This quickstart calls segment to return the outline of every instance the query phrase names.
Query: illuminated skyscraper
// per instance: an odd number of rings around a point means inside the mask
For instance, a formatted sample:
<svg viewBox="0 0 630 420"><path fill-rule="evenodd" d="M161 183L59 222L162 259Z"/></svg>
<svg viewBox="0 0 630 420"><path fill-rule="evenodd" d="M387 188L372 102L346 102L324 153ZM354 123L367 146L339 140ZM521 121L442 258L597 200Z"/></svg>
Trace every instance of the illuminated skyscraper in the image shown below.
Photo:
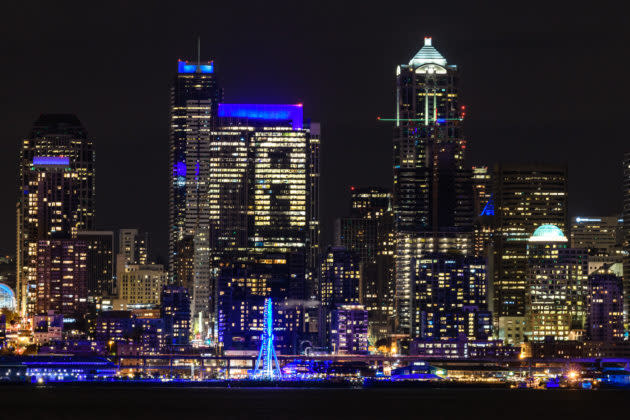
<svg viewBox="0 0 630 420"><path fill-rule="evenodd" d="M178 60L178 69L171 88L171 117L169 171L170 178L169 195L169 274L172 281L187 288L190 292L192 303L191 309L193 320L200 311L206 320L208 315L211 283L210 270L210 219L209 180L212 162L211 155L211 133L223 95L216 78L213 62L201 62L199 57L196 64ZM196 326L196 330L201 330L202 326Z"/></svg>
<svg viewBox="0 0 630 420"><path fill-rule="evenodd" d="M495 185L493 194L495 219L494 248L494 282L493 286L495 319L498 323L500 336L505 325L520 325L525 319L525 297L527 286L526 274L527 270L527 241L537 227L543 224L553 224L563 231L567 230L568 222L567 169L566 165L543 164L509 164L503 163L496 165L494 173Z"/></svg>
<svg viewBox="0 0 630 420"><path fill-rule="evenodd" d="M412 334L413 315L414 311L413 258L418 258L428 252L469 252L473 219L473 195L472 172L464 166L466 143L463 134L462 122L465 115L465 107L459 105L459 79L457 66L451 64L433 47L431 38L425 38L424 45L408 63L397 67L396 109L393 145L393 205L396 233L396 251L395 255L397 316L399 333Z"/></svg>
<svg viewBox="0 0 630 420"><path fill-rule="evenodd" d="M431 38L425 38L425 44L407 64L397 66L396 114L393 146L394 174L393 204L396 226L399 231L431 230L436 232L444 229L457 227L470 228L472 221L472 188L469 171L464 169L464 153L466 146L462 131L462 121L465 113L458 103L458 77L457 66L448 64L445 58L433 47Z"/></svg>
<svg viewBox="0 0 630 420"><path fill-rule="evenodd" d="M390 321L394 314L394 294L395 290L394 263L395 236L393 222L393 212L391 206L391 191L378 187L351 187L350 191L351 197L350 217L335 220L335 243L345 247L359 256L362 266L362 279L361 302L369 313L370 323L370 335L374 338L381 338L391 331Z"/></svg>
<svg viewBox="0 0 630 420"><path fill-rule="evenodd" d="M207 235L209 213L208 200L208 176L210 169L210 131L218 110L218 104L222 98L222 92L217 83L213 62L198 62L194 64L179 60L175 78L171 88L171 113L169 167L170 182L169 189L169 273L174 280L189 288L194 279L192 258L202 258L195 254L193 239L199 230ZM193 247L193 251L187 254L181 251L187 247ZM205 282L209 279L198 279ZM188 271L181 268L187 267Z"/></svg>
<svg viewBox="0 0 630 420"><path fill-rule="evenodd" d="M568 248L568 239L557 226L550 224L542 224L532 234L527 243L527 282L525 311L526 315L526 329L531 341L540 341L550 338L557 340L575 339L583 333L586 324L588 284L588 257L585 249Z"/></svg>
<svg viewBox="0 0 630 420"><path fill-rule="evenodd" d="M80 122L74 115L62 114L42 114L35 123L30 135L24 140L20 151L19 172L19 191L17 207L17 283L18 303L22 311L31 314L35 311L37 253L38 241L53 238L74 238L79 230L93 230L95 213L95 157L92 139L87 134Z"/></svg>

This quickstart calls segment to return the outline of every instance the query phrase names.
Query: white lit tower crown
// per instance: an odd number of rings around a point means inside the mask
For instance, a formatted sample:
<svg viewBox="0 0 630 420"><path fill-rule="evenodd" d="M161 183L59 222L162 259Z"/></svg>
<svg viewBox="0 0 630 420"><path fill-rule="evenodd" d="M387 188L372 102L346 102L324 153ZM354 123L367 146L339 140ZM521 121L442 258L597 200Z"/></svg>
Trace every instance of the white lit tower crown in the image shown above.
<svg viewBox="0 0 630 420"><path fill-rule="evenodd" d="M464 152L466 145L462 132L462 121L465 113L463 107L458 106L458 73L456 65L448 64L446 59L433 47L431 38L424 38L424 45L407 64L399 65L396 70L396 110L393 146L394 188L393 200L397 229L405 231L430 230L470 225L472 216L471 199L463 190L462 173L464 166Z"/></svg>

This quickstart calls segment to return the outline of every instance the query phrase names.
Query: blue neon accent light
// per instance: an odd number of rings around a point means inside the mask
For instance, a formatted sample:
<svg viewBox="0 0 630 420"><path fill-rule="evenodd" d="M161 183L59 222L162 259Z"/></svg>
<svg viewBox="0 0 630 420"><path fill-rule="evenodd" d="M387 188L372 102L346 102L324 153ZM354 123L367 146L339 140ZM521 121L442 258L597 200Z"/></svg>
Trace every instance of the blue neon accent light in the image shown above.
<svg viewBox="0 0 630 420"><path fill-rule="evenodd" d="M69 166L70 162L69 161L69 157L65 157L61 156L62 157L52 156L35 156L33 159L33 165L48 165L65 166Z"/></svg>
<svg viewBox="0 0 630 420"><path fill-rule="evenodd" d="M182 161L178 162L176 162L173 168L173 174L174 176L185 177L186 175L187 168L186 167L186 163Z"/></svg>
<svg viewBox="0 0 630 420"><path fill-rule="evenodd" d="M190 64L186 61L178 60L178 73L196 73L199 66L200 73L214 73L213 62L198 65L194 64Z"/></svg>
<svg viewBox="0 0 630 420"><path fill-rule="evenodd" d="M488 201L485 206L480 215L481 216L494 216L495 214L494 207L494 203L493 196L491 195L488 200Z"/></svg>
<svg viewBox="0 0 630 420"><path fill-rule="evenodd" d="M219 117L227 117L251 119L278 121L291 121L294 130L298 130L303 128L303 106L300 104L230 104L220 103L218 111Z"/></svg>

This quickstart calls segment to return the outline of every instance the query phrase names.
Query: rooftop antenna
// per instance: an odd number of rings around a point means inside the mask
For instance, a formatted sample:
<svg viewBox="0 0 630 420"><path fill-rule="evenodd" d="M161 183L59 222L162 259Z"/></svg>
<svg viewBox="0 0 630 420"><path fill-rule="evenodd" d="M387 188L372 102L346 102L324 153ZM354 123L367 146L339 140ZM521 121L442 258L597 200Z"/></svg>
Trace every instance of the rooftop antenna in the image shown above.
<svg viewBox="0 0 630 420"><path fill-rule="evenodd" d="M198 36L197 43L197 67L196 72L201 72L200 53L200 36Z"/></svg>

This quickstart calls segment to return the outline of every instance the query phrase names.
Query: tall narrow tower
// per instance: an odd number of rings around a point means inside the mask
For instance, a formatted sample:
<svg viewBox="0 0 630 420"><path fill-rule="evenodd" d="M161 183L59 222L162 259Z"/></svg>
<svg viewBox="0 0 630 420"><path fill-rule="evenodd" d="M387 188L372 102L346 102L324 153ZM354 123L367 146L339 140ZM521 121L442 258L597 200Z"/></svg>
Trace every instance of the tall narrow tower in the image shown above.
<svg viewBox="0 0 630 420"><path fill-rule="evenodd" d="M90 230L94 228L95 206L95 155L92 140L76 116L68 114L43 114L35 122L30 134L23 142L20 152L19 169L19 185L17 205L17 282L18 302L20 310L28 314L34 313L37 288L37 257L38 241L53 238L75 238L79 230Z"/></svg>
<svg viewBox="0 0 630 420"><path fill-rule="evenodd" d="M456 65L449 65L444 57L433 47L431 38L425 38L423 46L408 64L397 66L396 114L393 147L394 181L393 200L396 226L399 231L435 231L462 226L469 227L472 222L472 204L470 176L464 169L464 153L466 146L462 131L463 107L458 107L458 74Z"/></svg>
<svg viewBox="0 0 630 420"><path fill-rule="evenodd" d="M191 314L193 319L199 319L198 314L202 313L205 318L209 311L210 278L209 225L210 207L208 197L208 180L211 162L211 128L217 115L218 105L222 98L222 90L218 87L213 62L201 62L199 57L194 64L180 60L171 90L171 116L169 161L169 273L171 281L188 289L191 294ZM195 326L196 331L203 333L201 326Z"/></svg>

